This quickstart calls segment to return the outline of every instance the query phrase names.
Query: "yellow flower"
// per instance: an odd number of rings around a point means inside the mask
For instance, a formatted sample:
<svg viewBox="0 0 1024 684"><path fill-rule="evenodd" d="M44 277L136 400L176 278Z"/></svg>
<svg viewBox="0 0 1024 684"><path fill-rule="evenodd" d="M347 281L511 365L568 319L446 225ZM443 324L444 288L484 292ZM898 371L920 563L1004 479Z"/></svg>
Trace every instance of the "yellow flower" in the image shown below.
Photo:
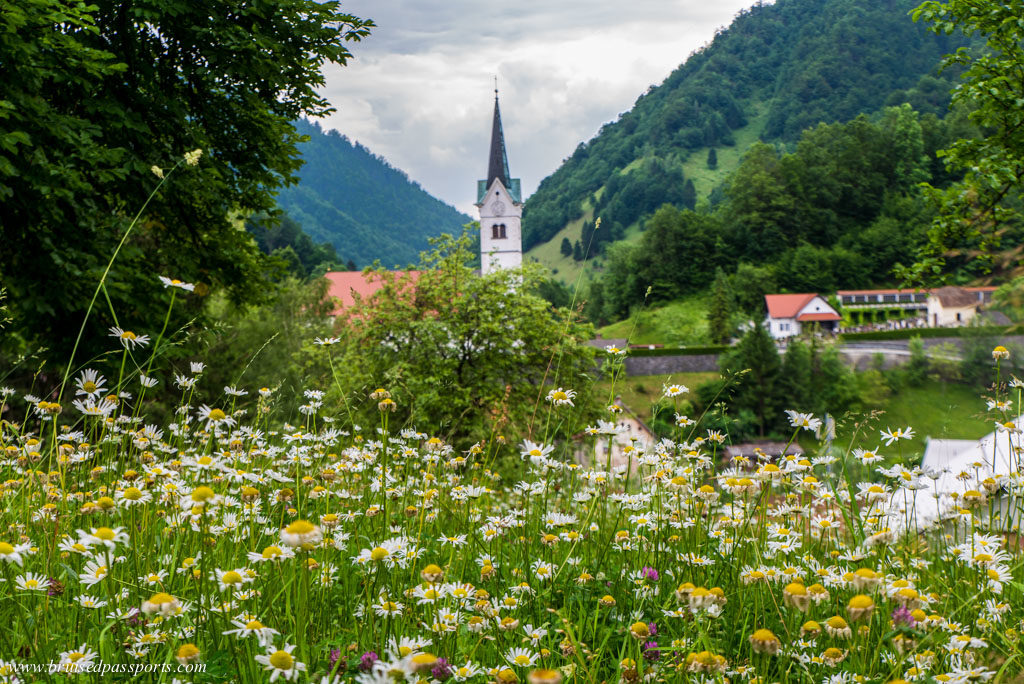
<svg viewBox="0 0 1024 684"><path fill-rule="evenodd" d="M781 642L771 630L762 628L755 631L749 638L752 647L755 652L772 655L777 654L781 647Z"/></svg>
<svg viewBox="0 0 1024 684"><path fill-rule="evenodd" d="M859 594L850 599L847 606L847 611L853 621L870 619L873 610L875 606L871 598L863 594Z"/></svg>

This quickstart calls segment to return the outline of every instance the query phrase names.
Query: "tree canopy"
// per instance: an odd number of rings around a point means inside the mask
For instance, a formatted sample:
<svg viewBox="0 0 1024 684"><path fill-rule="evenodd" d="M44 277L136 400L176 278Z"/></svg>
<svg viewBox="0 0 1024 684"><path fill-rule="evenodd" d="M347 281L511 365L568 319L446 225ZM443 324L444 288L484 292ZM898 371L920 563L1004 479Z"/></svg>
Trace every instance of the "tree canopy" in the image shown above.
<svg viewBox="0 0 1024 684"><path fill-rule="evenodd" d="M85 339L98 339L115 314L131 326L158 323L156 274L164 274L227 291L236 302L259 297L260 269L258 251L239 218L275 208L274 189L294 180L300 161L295 147L299 139L292 122L302 115L320 116L331 108L317 90L324 82L322 67L328 62L343 64L351 56L346 43L366 36L372 23L341 12L337 2L278 0L255 2L144 0L132 3L103 0L88 5L70 0L0 0L0 63L5 67L0 97L0 200L3 206L0 278L9 292L11 312L26 338L52 348L54 358L62 358L107 263L134 214L147 206L106 281L110 316L98 315ZM172 173L146 206L148 197L185 151L203 149L199 165L187 173Z"/></svg>
<svg viewBox="0 0 1024 684"><path fill-rule="evenodd" d="M914 20L927 22L931 31L943 36L958 31L984 38L983 49L962 48L946 57L945 65L963 70L961 83L953 90L953 102L970 108L970 119L977 127L977 133L959 139L940 153L947 167L964 173L961 181L943 189L932 188L930 193L939 210L930 230L929 241L914 268L907 271L908 279L933 281L956 266L969 265L978 275L998 269L1018 268L1024 229L1021 210L1024 190L1024 21L1024 1L996 2L992 0L927 1L913 12Z"/></svg>

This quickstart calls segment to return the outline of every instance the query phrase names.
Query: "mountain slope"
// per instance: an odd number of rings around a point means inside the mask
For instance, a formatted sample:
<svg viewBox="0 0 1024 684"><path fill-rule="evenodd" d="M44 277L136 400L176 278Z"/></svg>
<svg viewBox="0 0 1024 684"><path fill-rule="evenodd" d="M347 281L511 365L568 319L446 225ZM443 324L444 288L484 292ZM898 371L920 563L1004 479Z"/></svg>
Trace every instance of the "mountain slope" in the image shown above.
<svg viewBox="0 0 1024 684"><path fill-rule="evenodd" d="M342 260L352 259L361 267L378 259L387 267L416 263L420 252L429 248L428 239L444 232L459 233L470 218L430 195L406 175L358 143L353 143L335 131L324 131L314 122L301 120L295 123L298 133L310 136L309 141L298 145L305 163L299 171L300 183L281 191L277 202L315 242L331 242Z"/></svg>
<svg viewBox="0 0 1024 684"><path fill-rule="evenodd" d="M526 250L550 239L592 207L603 222L595 241L619 240L629 226L658 207L658 201L647 192L652 174L676 179L680 173L706 194L709 184L694 177L706 164L709 149L726 149L736 145L737 131L753 137L791 144L804 129L820 122L843 121L884 106L909 101L918 112L944 114L953 74L935 75L941 56L958 47L957 39L931 34L907 16L918 0L780 0L772 5L759 4L740 14L728 29L718 34L710 45L690 57L661 84L641 96L631 110L605 126L592 140L581 144L570 158L543 182L526 204L524 214L524 246ZM712 176L722 178L722 165Z"/></svg>

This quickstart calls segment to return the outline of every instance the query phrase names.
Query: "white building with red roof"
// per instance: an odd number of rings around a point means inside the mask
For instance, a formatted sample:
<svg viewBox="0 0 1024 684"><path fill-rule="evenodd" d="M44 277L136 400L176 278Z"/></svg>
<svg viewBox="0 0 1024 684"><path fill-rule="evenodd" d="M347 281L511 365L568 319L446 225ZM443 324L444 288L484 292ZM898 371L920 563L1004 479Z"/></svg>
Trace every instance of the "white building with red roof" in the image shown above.
<svg viewBox="0 0 1024 684"><path fill-rule="evenodd" d="M804 293L802 294L776 294L764 295L768 312L765 324L774 339L783 339L801 334L805 326L811 325L821 330L834 331L842 317L823 297L815 293Z"/></svg>

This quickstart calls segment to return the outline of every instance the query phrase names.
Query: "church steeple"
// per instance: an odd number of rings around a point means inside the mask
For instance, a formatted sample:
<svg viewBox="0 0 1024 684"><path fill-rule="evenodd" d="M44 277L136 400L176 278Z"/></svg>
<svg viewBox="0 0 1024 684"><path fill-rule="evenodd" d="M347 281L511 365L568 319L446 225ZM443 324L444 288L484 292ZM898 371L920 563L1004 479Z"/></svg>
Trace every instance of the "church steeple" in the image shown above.
<svg viewBox="0 0 1024 684"><path fill-rule="evenodd" d="M487 178L477 182L477 202L480 218L481 273L487 274L497 269L516 269L522 265L521 221L522 207L520 179L510 177L498 99L498 92L496 86Z"/></svg>
<svg viewBox="0 0 1024 684"><path fill-rule="evenodd" d="M500 113L497 88L495 88L495 98L489 158L487 181L488 188L497 177L505 187L509 187L509 171Z"/></svg>

